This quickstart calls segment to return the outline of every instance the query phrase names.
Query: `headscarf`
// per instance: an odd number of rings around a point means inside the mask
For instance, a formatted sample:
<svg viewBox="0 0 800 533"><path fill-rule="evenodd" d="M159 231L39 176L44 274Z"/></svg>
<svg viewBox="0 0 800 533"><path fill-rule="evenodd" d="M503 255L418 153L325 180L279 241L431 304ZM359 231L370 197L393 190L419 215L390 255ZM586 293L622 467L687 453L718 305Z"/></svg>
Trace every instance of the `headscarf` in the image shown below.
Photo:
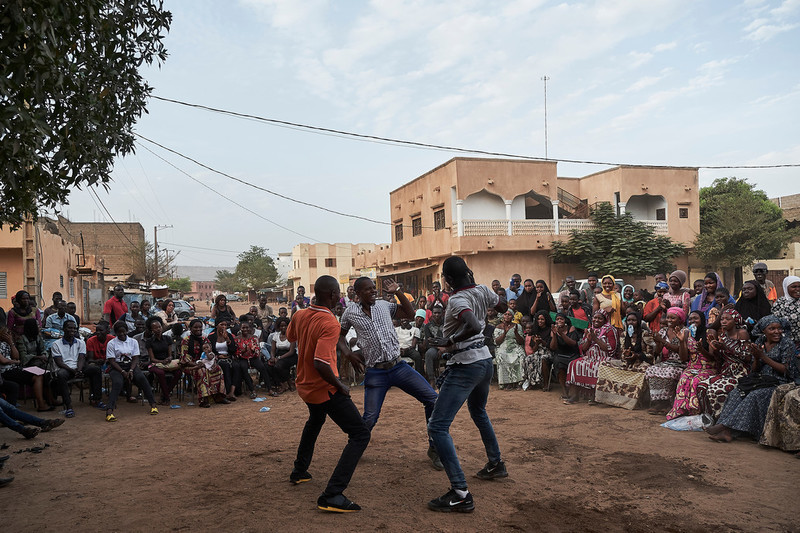
<svg viewBox="0 0 800 533"><path fill-rule="evenodd" d="M602 287L602 281L607 278L610 278L614 284L616 284L616 280L614 276L615 275L607 274L600 279L601 289ZM611 293L606 293L605 289L603 287L603 294L606 295L612 294ZM614 292L615 292L612 288L612 293Z"/></svg>
<svg viewBox="0 0 800 533"><path fill-rule="evenodd" d="M791 325L789 321L784 318L771 314L769 314L760 320L753 329L753 336L765 335L765 330L770 324L779 323L783 329L784 335L788 336L791 331Z"/></svg>
<svg viewBox="0 0 800 533"><path fill-rule="evenodd" d="M714 306L713 298L711 303L708 303L706 300L708 293L706 289L704 283L704 287L701 293L696 298L697 303L698 301L697 309L705 313L708 311L709 307ZM705 275L703 279L713 277L716 281L716 285L714 289L714 294L719 287L723 287L720 276L715 272L710 272Z"/></svg>
<svg viewBox="0 0 800 533"><path fill-rule="evenodd" d="M783 281L783 289L785 297L792 301L797 301L790 297L788 293L788 287L792 284L800 281L800 277L796 276L787 276Z"/></svg>
<svg viewBox="0 0 800 533"><path fill-rule="evenodd" d="M532 326L532 330L534 334L538 336L544 341L546 345L549 345L552 330L551 329L553 323L549 313L545 311L540 311L533 317ZM538 323L538 318L541 314L545 319L545 325L543 328L539 328Z"/></svg>
<svg viewBox="0 0 800 533"><path fill-rule="evenodd" d="M20 290L15 294L13 308L15 312L18 316L22 318L26 317L31 314L35 307L33 303L29 292L24 290ZM28 307L23 309L20 305L21 300L23 295L28 295ZM784 281L784 286L787 287L788 286Z"/></svg>
<svg viewBox="0 0 800 533"><path fill-rule="evenodd" d="M687 280L687 275L685 271L681 270L675 270L677 271L672 272L669 277L668 279L672 277L676 277L681 283L681 286L685 285Z"/></svg>
<svg viewBox="0 0 800 533"><path fill-rule="evenodd" d="M739 311L745 320L751 318L757 322L763 317L770 314L771 306L763 289L757 281L753 280L749 280L744 283L755 286L756 295L754 299L747 300L741 294L735 305L736 310Z"/></svg>
<svg viewBox="0 0 800 533"><path fill-rule="evenodd" d="M722 310L722 315L728 314L732 318L733 318L737 327L742 327L743 323L743 319L741 315L735 308L731 307L727 307Z"/></svg>
<svg viewBox="0 0 800 533"><path fill-rule="evenodd" d="M633 297L629 299L625 299L624 295L626 287L630 287L631 288L633 292L635 292L635 288L631 285L629 284L625 284L622 289L621 294L622 301L627 302L625 303L630 303L634 302Z"/></svg>
<svg viewBox="0 0 800 533"><path fill-rule="evenodd" d="M682 308L678 307L670 307L667 311L667 315L672 314L677 316L680 320L681 324L685 324L686 322L686 316L685 312Z"/></svg>
<svg viewBox="0 0 800 533"><path fill-rule="evenodd" d="M594 316L593 317L598 315L604 318L604 319L607 324L609 318L609 314L608 313L605 309L601 308L599 310L594 312L592 316Z"/></svg>

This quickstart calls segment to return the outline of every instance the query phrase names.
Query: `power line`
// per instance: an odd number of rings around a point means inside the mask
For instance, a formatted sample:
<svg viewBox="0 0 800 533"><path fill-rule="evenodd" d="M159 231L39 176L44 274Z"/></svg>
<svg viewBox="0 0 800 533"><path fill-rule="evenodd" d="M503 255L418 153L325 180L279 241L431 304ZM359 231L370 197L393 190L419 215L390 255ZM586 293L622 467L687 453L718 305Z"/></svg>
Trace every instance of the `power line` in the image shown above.
<svg viewBox="0 0 800 533"><path fill-rule="evenodd" d="M226 250L204 247L195 246L175 243L162 242L162 244L180 247L190 248L202 250L233 253L239 254L241 251Z"/></svg>
<svg viewBox="0 0 800 533"><path fill-rule="evenodd" d="M277 126L288 127L313 133L330 135L370 142L377 142L426 149L473 154L539 161L612 166L642 166L652 168L676 169L687 168L718 169L767 169L800 167L800 163L775 164L771 165L644 165L625 163L556 158L550 159L533 156L464 148L391 138L346 131L263 117L256 115L236 112L159 96L151 95L155 99L184 106L245 119L262 122Z"/></svg>
<svg viewBox="0 0 800 533"><path fill-rule="evenodd" d="M90 193L94 194L95 197L111 220L115 226L123 236L132 246L136 246L130 239L123 231L111 215L110 213L103 203L99 196L93 188L89 188Z"/></svg>

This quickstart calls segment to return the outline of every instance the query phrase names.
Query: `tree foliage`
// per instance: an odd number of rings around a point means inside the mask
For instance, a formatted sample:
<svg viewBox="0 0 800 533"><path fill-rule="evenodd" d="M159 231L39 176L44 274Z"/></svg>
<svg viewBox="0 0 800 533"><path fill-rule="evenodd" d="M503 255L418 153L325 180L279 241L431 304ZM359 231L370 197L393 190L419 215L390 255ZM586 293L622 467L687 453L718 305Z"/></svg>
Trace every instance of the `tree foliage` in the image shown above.
<svg viewBox="0 0 800 533"><path fill-rule="evenodd" d="M683 245L673 242L669 237L655 234L654 228L644 223L636 221L630 213L618 216L609 203L601 203L591 212L590 217L595 227L589 230L572 232L568 241L557 241L553 243L553 260L559 263L577 263L584 269L604 274L642 276L671 271L675 268L672 259L686 252Z"/></svg>
<svg viewBox="0 0 800 533"><path fill-rule="evenodd" d="M182 293L186 293L191 291L191 279L188 277L179 278L171 279L166 282L170 290L174 291L178 291Z"/></svg>
<svg viewBox="0 0 800 533"><path fill-rule="evenodd" d="M699 193L700 201L700 233L695 242L697 256L707 264L723 267L738 268L751 265L755 260L779 257L782 250L797 233L788 229L780 208L768 199L767 195L743 179L732 177L715 180L710 187L702 187Z"/></svg>
<svg viewBox="0 0 800 533"><path fill-rule="evenodd" d="M173 18L159 0L7 0L0 3L0 73L0 201L4 208L0 213L0 224L17 228L27 216L35 217L39 207L51 208L66 203L71 188L108 183L115 156L133 152L132 127L144 111L152 89L138 72L142 66L165 61L167 55L163 40Z"/></svg>
<svg viewBox="0 0 800 533"><path fill-rule="evenodd" d="M267 250L258 246L251 245L250 249L238 255L239 261L234 272L246 289L260 289L265 287L274 285L277 279L278 274L272 258L267 254Z"/></svg>
<svg viewBox="0 0 800 533"><path fill-rule="evenodd" d="M236 273L224 269L216 271L216 275L215 282L217 291L228 294L241 291L244 288Z"/></svg>

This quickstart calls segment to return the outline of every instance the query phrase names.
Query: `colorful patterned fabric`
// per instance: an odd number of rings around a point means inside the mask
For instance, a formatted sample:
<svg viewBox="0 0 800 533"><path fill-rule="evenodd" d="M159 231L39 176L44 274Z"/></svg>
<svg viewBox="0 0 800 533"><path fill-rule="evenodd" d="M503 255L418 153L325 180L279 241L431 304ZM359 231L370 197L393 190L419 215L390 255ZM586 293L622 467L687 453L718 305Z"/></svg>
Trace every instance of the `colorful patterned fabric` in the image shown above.
<svg viewBox="0 0 800 533"><path fill-rule="evenodd" d="M600 363L594 401L631 410L637 407L641 400L646 394L647 382L645 378L645 371L649 366L646 362L629 367L619 360L607 360Z"/></svg>
<svg viewBox="0 0 800 533"><path fill-rule="evenodd" d="M583 356L570 362L567 371L567 384L589 389L596 388L600 362L616 357L618 344L616 328L606 323L598 330L592 327L586 330L581 345L589 339L590 331L594 330L598 338L602 339L608 346L608 350L602 350L597 343L592 343L585 352Z"/></svg>
<svg viewBox="0 0 800 533"><path fill-rule="evenodd" d="M649 367L646 371L645 376L648 382L651 400L656 401L666 401L673 402L678 382L686 365L681 361L678 353L665 349L664 360ZM662 338L665 343L675 346L679 344L677 337L670 339L666 329L661 329L658 334ZM689 337L688 330L683 333Z"/></svg>
<svg viewBox="0 0 800 533"><path fill-rule="evenodd" d="M668 420L680 417L701 414L702 411L697 393L697 387L700 381L711 378L717 374L717 366L711 358L703 354L698 348L699 343L691 335L687 342L689 353L689 360L686 368L682 373L677 384L675 398L672 408L667 415Z"/></svg>
<svg viewBox="0 0 800 533"><path fill-rule="evenodd" d="M795 451L800 450L800 386L793 384L785 384L776 388L773 393L767 411L763 431L759 443L763 445L779 448L786 451Z"/></svg>
<svg viewBox="0 0 800 533"><path fill-rule="evenodd" d="M526 356L523 347L517 342L515 330L523 337L520 326L515 324L508 331L502 343L497 344L497 339L505 332L502 328L498 326L493 333L496 345L495 358L497 366L498 380L499 385L519 383L523 380L522 363L522 359Z"/></svg>
<svg viewBox="0 0 800 533"><path fill-rule="evenodd" d="M718 418L728 396L737 386L739 378L748 374L748 368L746 362L749 357L746 341L730 338L723 331L718 338L723 345L722 354L722 361L720 372L716 375L699 381L697 385L697 393L701 408L703 412L712 415L715 420Z"/></svg>

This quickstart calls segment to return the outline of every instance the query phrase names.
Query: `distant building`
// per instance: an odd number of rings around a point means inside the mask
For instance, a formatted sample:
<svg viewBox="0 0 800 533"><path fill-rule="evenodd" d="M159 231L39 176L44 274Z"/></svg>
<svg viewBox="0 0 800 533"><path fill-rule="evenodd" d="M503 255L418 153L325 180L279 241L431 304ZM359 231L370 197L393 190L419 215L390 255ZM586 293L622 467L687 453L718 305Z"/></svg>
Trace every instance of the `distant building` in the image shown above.
<svg viewBox="0 0 800 533"><path fill-rule="evenodd" d="M75 236L81 241L86 254L96 255L103 258L105 268L104 277L108 284L144 281L145 274L144 269L145 236L144 229L140 223L136 222L129 223L73 222L61 217L59 223L63 225L63 229Z"/></svg>
<svg viewBox="0 0 800 533"><path fill-rule="evenodd" d="M191 281L191 291L184 294L185 299L186 298L192 297L197 300L210 300L215 297L216 285L216 281Z"/></svg>
<svg viewBox="0 0 800 533"><path fill-rule="evenodd" d="M307 296L313 293L313 284L318 277L324 275L331 275L339 281L341 289L344 292L351 281L360 275L360 270L356 269L356 257L358 253L373 252L379 245L368 243L353 244L349 243L336 243L332 244L322 243L313 244L303 243L295 246L292 252L292 268L288 273L288 279L292 293L290 297L296 296L297 288L301 285L305 287Z"/></svg>
<svg viewBox="0 0 800 533"><path fill-rule="evenodd" d="M544 279L556 291L566 274L581 275L580 269L573 265L554 264L550 257L553 241L568 239L570 231L590 228L589 209L598 202L608 202L620 213L631 212L635 218L652 226L657 234L667 235L690 248L699 230L698 172L696 168L617 167L580 178L558 177L557 162L496 159L455 158L390 192L390 219L393 224L391 245L360 253L356 259L356 268L378 278L395 277L414 295L429 291L433 281L440 280L442 261L452 255L464 256L479 283L489 284L495 278L507 287L512 274L519 273L525 278ZM684 267L689 263L687 257L678 257L675 262Z"/></svg>

